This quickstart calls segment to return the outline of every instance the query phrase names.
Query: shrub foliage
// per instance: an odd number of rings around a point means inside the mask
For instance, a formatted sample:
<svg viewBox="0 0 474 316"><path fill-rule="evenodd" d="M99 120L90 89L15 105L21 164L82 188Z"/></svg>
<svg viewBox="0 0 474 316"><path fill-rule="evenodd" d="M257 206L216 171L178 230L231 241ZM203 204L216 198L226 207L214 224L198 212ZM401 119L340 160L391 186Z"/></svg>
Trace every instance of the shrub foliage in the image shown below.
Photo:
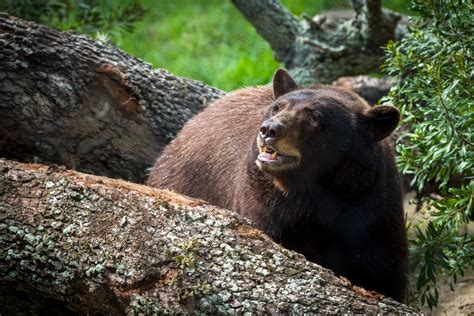
<svg viewBox="0 0 474 316"><path fill-rule="evenodd" d="M116 35L125 32L131 32L135 23L143 18L146 11L142 5L136 0L124 0L120 1L108 0L17 0L4 0L0 2L0 11L5 11L12 15L20 17L56 28L60 30L73 30L77 32L92 35L99 33L103 33L109 35Z"/></svg>
<svg viewBox="0 0 474 316"><path fill-rule="evenodd" d="M474 143L474 65L473 61L474 39L474 6L471 0L414 0L413 11L418 15L411 20L409 36L400 42L389 44L387 48L388 55L385 70L399 80L387 100L402 110L403 122L397 148L399 155L398 163L401 171L412 176L412 185L428 194L424 197L425 207L421 210L422 220L414 223L414 234L410 249L412 268L416 277L416 289L422 304L432 308L437 305L439 296L437 278L443 275L450 276L450 287L465 271L474 267L474 243L466 228L473 211L474 173L473 147Z"/></svg>

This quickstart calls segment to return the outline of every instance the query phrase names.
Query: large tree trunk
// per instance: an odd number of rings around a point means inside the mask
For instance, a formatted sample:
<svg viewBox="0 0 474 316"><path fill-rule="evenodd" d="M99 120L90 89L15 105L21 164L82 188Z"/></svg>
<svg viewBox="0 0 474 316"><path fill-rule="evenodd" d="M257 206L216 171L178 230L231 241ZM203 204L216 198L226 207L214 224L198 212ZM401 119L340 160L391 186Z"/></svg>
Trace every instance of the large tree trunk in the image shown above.
<svg viewBox="0 0 474 316"><path fill-rule="evenodd" d="M390 11L382 9L380 0L352 0L353 6L356 13L353 18L346 20L320 15L311 18L304 16L302 20L298 20L277 0L231 0L234 4L256 29L259 34L271 45L278 60L284 63L294 78L301 84L306 84L318 82L329 83L340 77L364 74L377 71L382 62L383 53L381 46L397 37L397 27L400 16Z"/></svg>
<svg viewBox="0 0 474 316"><path fill-rule="evenodd" d="M81 171L140 182L146 178L146 169L151 166L162 148L171 140L189 118L201 110L211 101L224 93L197 81L176 77L164 70L154 70L150 65L136 59L109 45L67 32L63 33L40 25L0 14L0 157L8 157L20 160L62 164Z"/></svg>
<svg viewBox="0 0 474 316"><path fill-rule="evenodd" d="M348 281L337 278L329 271L276 244L237 215L217 208L198 200L190 199L176 194L122 181L78 173L64 168L0 160L0 311L1 315L26 314L120 314L185 313L242 313L246 312L291 313L416 313L412 308L356 287L352 287Z"/></svg>

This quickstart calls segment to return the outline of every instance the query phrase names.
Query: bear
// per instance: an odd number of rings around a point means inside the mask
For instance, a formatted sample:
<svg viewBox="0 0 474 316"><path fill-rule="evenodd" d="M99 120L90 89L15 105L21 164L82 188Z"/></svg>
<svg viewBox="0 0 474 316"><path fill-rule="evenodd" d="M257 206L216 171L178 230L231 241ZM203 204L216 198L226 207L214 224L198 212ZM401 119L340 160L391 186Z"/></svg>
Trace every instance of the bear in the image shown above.
<svg viewBox="0 0 474 316"><path fill-rule="evenodd" d="M396 108L388 105L370 106L355 93L333 86L317 84L309 87L299 87L285 69L279 69L275 74L271 85L241 89L229 94L214 102L187 123L172 142L165 147L151 171L147 184L153 187L172 190L242 214L274 240L287 248L303 254L306 258L348 279L353 284L372 290L401 302L405 299L407 276L407 242L399 174L396 167L393 140L389 136L399 123L400 115Z"/></svg>

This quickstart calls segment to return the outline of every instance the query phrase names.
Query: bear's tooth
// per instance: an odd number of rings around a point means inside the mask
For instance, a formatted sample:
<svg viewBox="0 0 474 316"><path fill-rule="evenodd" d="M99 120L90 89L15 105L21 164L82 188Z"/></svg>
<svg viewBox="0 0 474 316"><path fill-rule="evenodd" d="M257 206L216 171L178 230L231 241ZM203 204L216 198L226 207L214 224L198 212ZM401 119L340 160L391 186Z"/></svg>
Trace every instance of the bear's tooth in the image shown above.
<svg viewBox="0 0 474 316"><path fill-rule="evenodd" d="M276 159L277 153L275 150L271 155L272 158L275 159Z"/></svg>

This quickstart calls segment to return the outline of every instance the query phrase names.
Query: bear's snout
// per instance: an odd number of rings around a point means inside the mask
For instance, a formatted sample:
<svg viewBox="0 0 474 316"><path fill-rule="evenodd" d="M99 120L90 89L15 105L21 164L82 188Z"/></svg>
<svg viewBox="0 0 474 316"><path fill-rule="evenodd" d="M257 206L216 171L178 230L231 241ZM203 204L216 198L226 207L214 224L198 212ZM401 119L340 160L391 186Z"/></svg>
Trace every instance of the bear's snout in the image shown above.
<svg viewBox="0 0 474 316"><path fill-rule="evenodd" d="M269 139L275 139L281 136L283 132L284 128L283 124L279 122L271 120L265 120L262 124L259 131L259 136L260 136L262 140Z"/></svg>

